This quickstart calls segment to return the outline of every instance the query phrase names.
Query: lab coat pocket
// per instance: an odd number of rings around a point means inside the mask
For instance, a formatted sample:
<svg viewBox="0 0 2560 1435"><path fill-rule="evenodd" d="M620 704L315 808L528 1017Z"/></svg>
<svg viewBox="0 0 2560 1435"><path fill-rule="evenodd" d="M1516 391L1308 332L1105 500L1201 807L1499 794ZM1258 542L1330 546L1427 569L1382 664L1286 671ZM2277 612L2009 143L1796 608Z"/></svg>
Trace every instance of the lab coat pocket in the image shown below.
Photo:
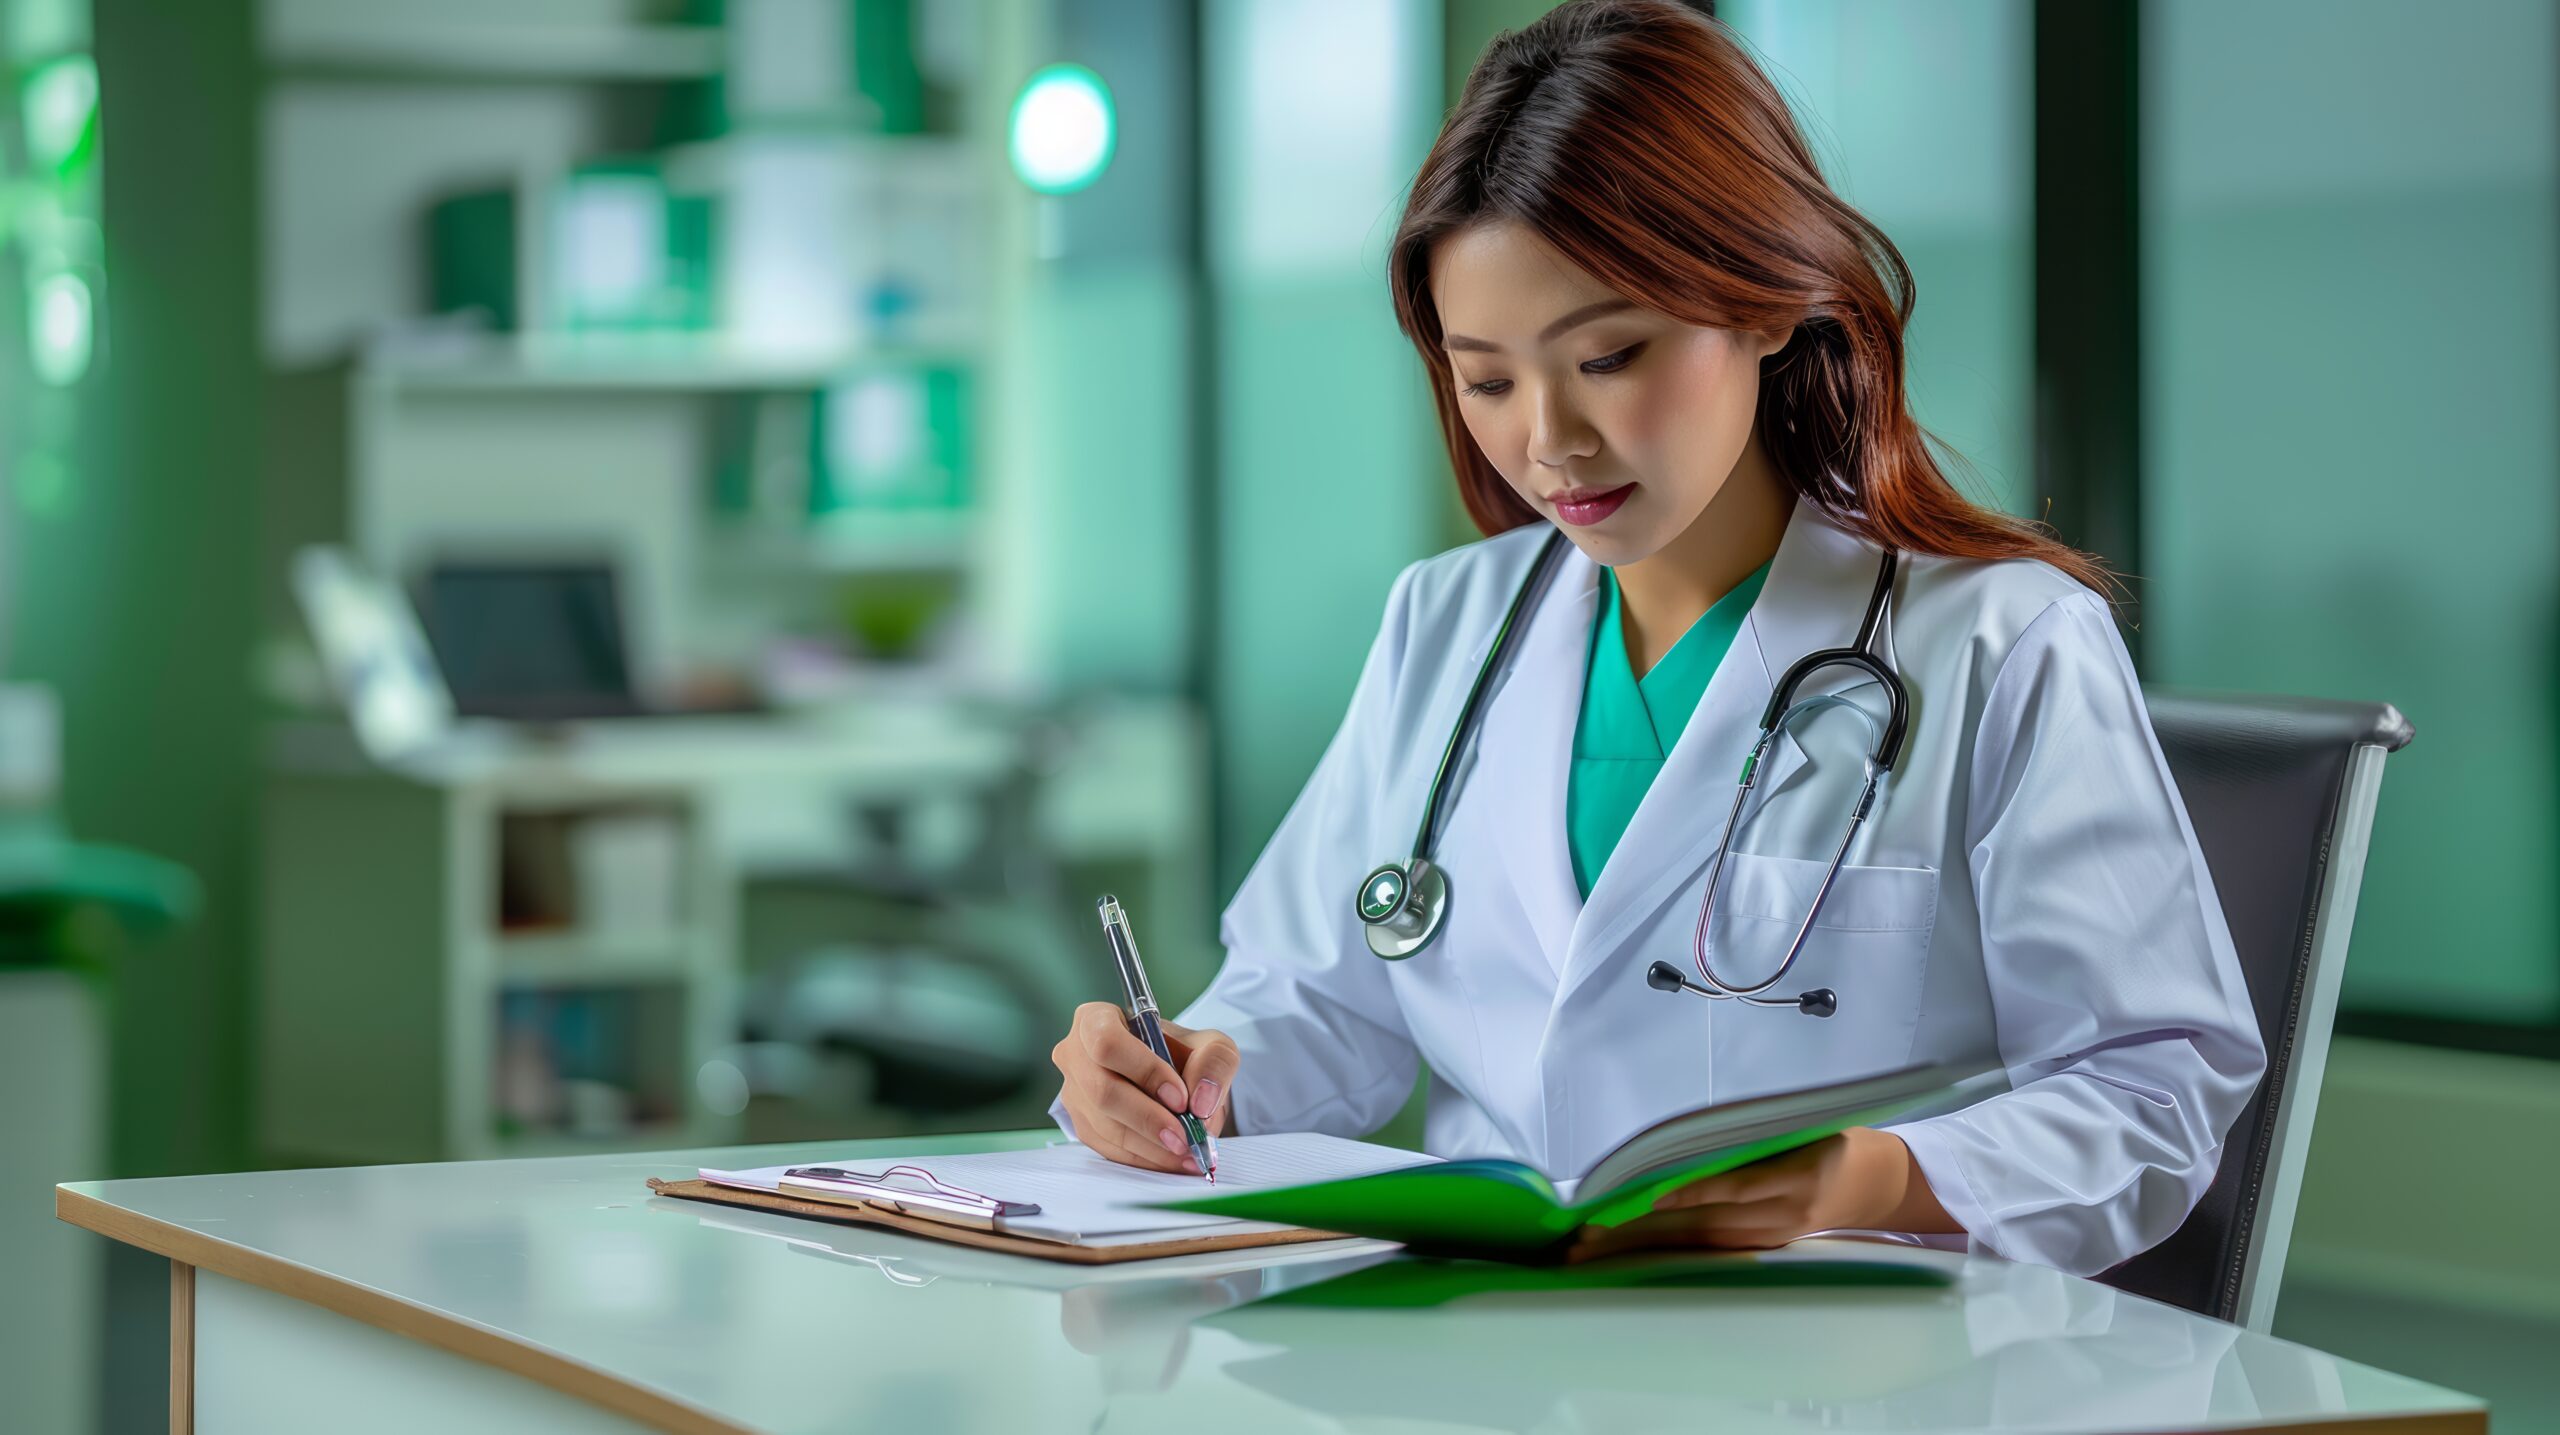
<svg viewBox="0 0 2560 1435"><path fill-rule="evenodd" d="M1716 1100L1723 1101L1897 1069L1909 1063L1933 936L1939 874L1932 868L1841 866L1794 968L1764 995L1790 999L1813 988L1829 988L1836 996L1836 1014L1817 1019L1789 1007L1754 1007L1738 1002L1715 1002L1712 1048ZM1776 969L1819 888L1826 862L1736 853L1730 859L1707 954L1727 983L1750 986Z"/></svg>

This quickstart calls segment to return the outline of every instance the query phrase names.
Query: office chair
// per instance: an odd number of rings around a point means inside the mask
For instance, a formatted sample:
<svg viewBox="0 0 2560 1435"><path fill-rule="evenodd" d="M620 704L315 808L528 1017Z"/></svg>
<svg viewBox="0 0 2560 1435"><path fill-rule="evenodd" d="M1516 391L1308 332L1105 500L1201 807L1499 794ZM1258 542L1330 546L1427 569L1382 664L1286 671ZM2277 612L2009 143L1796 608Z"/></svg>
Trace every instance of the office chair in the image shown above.
<svg viewBox="0 0 2560 1435"><path fill-rule="evenodd" d="M2296 1208L2385 757L2410 743L2414 729L2393 706L2296 698L2185 694L2145 690L2150 716L2214 880L2263 1036L2269 1064L2258 1089L2228 1134L2216 1178L2182 1226L2160 1245L2107 1271L2099 1279L2121 1289L2266 1332L2272 1321Z"/></svg>
<svg viewBox="0 0 2560 1435"><path fill-rule="evenodd" d="M965 1116L977 1124L1045 1122L1048 1032L1064 1030L1081 993L1074 979L1091 968L1090 935L1064 894L1064 878L1037 821L1039 797L1058 760L1059 734L1049 723L1024 723L1004 761L974 771L933 774L855 795L846 808L860 855L852 864L793 871L760 869L750 889L757 904L803 915L778 935L801 938L798 947L751 974L741 1022L755 1062L750 1079L781 1077L760 1094L796 1096L806 1115L840 1134L851 1119L887 1124L880 1134L933 1128ZM816 1069L820 1059L850 1061L868 1074L858 1089L831 1093L861 1103L857 1112L833 1108L821 1083L790 1079ZM957 843L933 842L936 816L952 824ZM807 941L809 918L819 917L820 941Z"/></svg>

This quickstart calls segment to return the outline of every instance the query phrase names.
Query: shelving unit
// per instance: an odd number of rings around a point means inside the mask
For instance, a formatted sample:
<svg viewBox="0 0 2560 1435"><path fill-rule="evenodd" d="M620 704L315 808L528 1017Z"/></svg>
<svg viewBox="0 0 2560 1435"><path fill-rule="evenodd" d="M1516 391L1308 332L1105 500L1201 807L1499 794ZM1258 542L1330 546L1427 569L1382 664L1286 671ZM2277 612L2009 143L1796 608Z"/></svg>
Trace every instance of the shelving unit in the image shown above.
<svg viewBox="0 0 2560 1435"><path fill-rule="evenodd" d="M735 876L708 837L705 790L686 784L563 783L517 768L446 783L392 773L312 770L272 778L265 815L266 915L262 1116L267 1143L278 1155L339 1160L473 1159L530 1152L735 1139L738 1111L714 1109L702 1096L704 1068L729 1056L735 1043ZM506 931L500 924L507 819L530 813L575 824L582 814L624 814L656 811L683 829L675 880L678 923L659 931L587 930ZM507 1003L526 994L584 1001L600 994L629 994L639 1023L624 1070L581 1071L557 1051L551 1082L581 1080L619 1090L633 1117L572 1130L563 1117L530 1112L508 1083L527 1076L520 1063L525 1034L508 1031Z"/></svg>
<svg viewBox="0 0 2560 1435"><path fill-rule="evenodd" d="M369 388L394 393L424 395L497 395L553 391L658 392L676 395L817 389L851 371L888 366L966 364L972 353L958 337L802 353L763 352L723 344L711 335L670 334L597 336L481 336L445 341L413 341L370 349L357 366L356 380Z"/></svg>
<svg viewBox="0 0 2560 1435"><path fill-rule="evenodd" d="M740 571L711 509L708 471L722 406L821 390L854 372L970 361L968 334L921 334L894 343L761 347L700 331L477 332L419 326L428 206L460 188L514 182L538 216L546 188L588 158L630 152L636 116L680 93L646 88L721 78L733 57L730 35L671 0L262 0L272 146L270 264L319 263L296 287L331 298L325 311L269 316L269 352L312 431L340 436L301 481L344 516L339 540L396 580L451 552L569 552L607 557L619 571L641 680L665 677L686 645L703 576ZM597 745L619 755L600 764L537 749L459 758L438 770L386 772L324 742L276 757L268 789L262 1141L276 1157L339 1160L456 1159L735 1140L741 1124L712 1072L737 1042L740 874L714 814L733 780L839 764L822 741L778 739L769 728L688 724L672 737L645 724ZM502 913L510 835L633 810L663 814L682 830L667 916L600 927L569 910ZM750 564L804 579L932 548L938 563L963 570L975 560L969 527L946 514L931 531L754 532ZM395 269L314 237L364 225L412 247ZM590 1032L622 1069L581 1073L566 1051L579 1022L628 1030ZM717 140L684 147L688 174L715 183L732 153ZM526 218L518 245L544 243L542 224ZM896 151L897 143L848 139L841 149ZM369 149L336 138L341 128L377 136Z"/></svg>
<svg viewBox="0 0 2560 1435"><path fill-rule="evenodd" d="M551 23L473 24L360 15L318 16L288 28L268 47L270 62L292 73L346 77L422 77L471 80L552 80L656 82L714 77L722 70L726 39L717 26L674 23Z"/></svg>
<svg viewBox="0 0 2560 1435"><path fill-rule="evenodd" d="M968 83L959 136L824 134L813 124L660 148L656 121L693 99L692 82L746 74L751 35L694 24L684 0L264 0L263 244L269 273L262 320L280 492L293 494L280 543L334 542L401 583L443 559L607 562L618 575L633 668L645 691L704 658L733 662L755 634L851 628L854 597L893 612L910 575L981 601L1022 555L971 508L894 507L934 488L910 475L963 474L971 499L1020 478L989 471L1022 459L983 410L960 443L945 416L994 399L983 309L933 295L1015 295L1019 272L981 274L971 244L933 249L943 267L876 264L877 287L839 288L829 308L882 340L757 344L699 331L542 333L544 316L585 314L518 270L512 311L535 331L502 334L423 314L430 212L453 197L515 192L517 255L540 241L550 184L647 149L669 195L728 195L742 176L793 197L799 161L853 165L841 195L917 228L1000 182L998 64ZM434 763L389 770L364 761L343 732L279 725L262 826L259 1143L277 1161L447 1160L734 1141L743 901L752 873L837 863L848 795L936 798L1022 758L1026 730L1062 727L1054 713L983 717L941 670L864 658L851 719L636 722L547 747L465 732ZM1090 749L1043 793L1043 840L1059 859L1146 900L1167 990L1198 986L1209 936L1205 737L1187 702L1135 702L1066 723ZM498 889L509 822L637 806L673 813L684 829L676 916L602 931L551 918L507 926ZM738 421L773 455L858 429L817 408L831 388L887 370L937 371L915 400L940 426L928 464L841 465L875 481L855 508L802 517L848 496L840 485L796 508L759 481L788 463L730 463ZM616 1003L648 1049L625 1074L629 1121L524 1121L531 1048L508 1027L588 996ZM1084 974L1045 960L1031 978L1080 992ZM1006 19L986 13L987 54L1009 54ZM1024 642L1009 630L987 645L1001 657Z"/></svg>
<svg viewBox="0 0 2560 1435"><path fill-rule="evenodd" d="M794 569L836 574L954 569L967 565L974 551L976 530L968 514L942 510L893 511L864 512L849 519L816 522L799 529L779 531L745 522L717 524L705 531L705 561L719 566L765 572Z"/></svg>

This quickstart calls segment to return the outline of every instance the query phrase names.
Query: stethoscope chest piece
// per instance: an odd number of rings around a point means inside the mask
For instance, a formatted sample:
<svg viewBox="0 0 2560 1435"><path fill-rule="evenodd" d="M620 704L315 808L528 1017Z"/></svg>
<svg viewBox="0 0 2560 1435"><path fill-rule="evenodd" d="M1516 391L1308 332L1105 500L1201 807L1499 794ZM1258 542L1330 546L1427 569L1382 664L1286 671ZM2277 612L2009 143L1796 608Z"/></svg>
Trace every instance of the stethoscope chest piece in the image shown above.
<svg viewBox="0 0 2560 1435"><path fill-rule="evenodd" d="M1375 869L1362 881L1357 907L1370 949L1381 958L1398 961L1419 952L1437 936L1447 909L1448 887L1444 872L1428 859L1416 858L1406 862L1385 864Z"/></svg>

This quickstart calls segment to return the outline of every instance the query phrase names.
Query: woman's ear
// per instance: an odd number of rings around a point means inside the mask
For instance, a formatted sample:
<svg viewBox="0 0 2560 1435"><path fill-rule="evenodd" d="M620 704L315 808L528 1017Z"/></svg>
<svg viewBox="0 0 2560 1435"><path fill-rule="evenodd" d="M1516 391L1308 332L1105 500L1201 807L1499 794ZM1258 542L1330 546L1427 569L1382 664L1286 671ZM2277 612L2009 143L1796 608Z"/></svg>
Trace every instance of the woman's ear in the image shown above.
<svg viewBox="0 0 2560 1435"><path fill-rule="evenodd" d="M1757 345L1756 358L1765 361L1783 351L1793 340L1800 325L1791 325L1782 330L1753 336Z"/></svg>

